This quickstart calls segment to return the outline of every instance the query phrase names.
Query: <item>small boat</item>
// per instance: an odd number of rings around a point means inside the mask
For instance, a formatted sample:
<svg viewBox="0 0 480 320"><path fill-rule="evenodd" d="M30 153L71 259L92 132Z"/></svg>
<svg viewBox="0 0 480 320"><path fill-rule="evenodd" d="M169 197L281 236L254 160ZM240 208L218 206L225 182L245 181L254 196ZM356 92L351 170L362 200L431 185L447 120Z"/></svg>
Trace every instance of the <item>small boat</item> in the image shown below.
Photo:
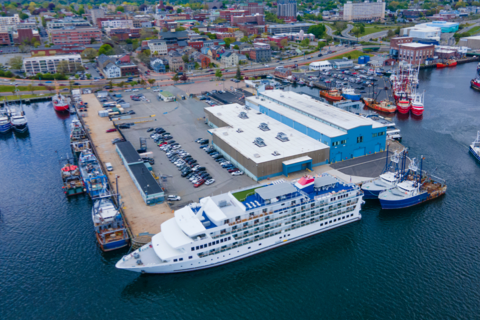
<svg viewBox="0 0 480 320"><path fill-rule="evenodd" d="M63 189L66 196L71 196L81 194L86 191L78 166L68 163L61 169L61 173L63 184Z"/></svg>
<svg viewBox="0 0 480 320"><path fill-rule="evenodd" d="M55 111L60 112L69 112L69 106L70 108L69 100L61 94L59 89L59 85L55 79L55 84L56 94L53 96L52 101L53 107Z"/></svg>
<svg viewBox="0 0 480 320"><path fill-rule="evenodd" d="M410 111L411 107L411 105L410 101L407 96L407 95L404 94L398 99L397 104L397 110L401 113L406 114Z"/></svg>
<svg viewBox="0 0 480 320"><path fill-rule="evenodd" d="M343 99L343 97L337 89L333 89L329 90L321 90L320 92L320 96L331 102L335 101L339 101Z"/></svg>
<svg viewBox="0 0 480 320"><path fill-rule="evenodd" d="M438 68L453 67L457 65L457 61L453 59L449 59L444 63L437 63L436 67Z"/></svg>
<svg viewBox="0 0 480 320"><path fill-rule="evenodd" d="M344 88L342 89L342 93L341 95L346 99L354 101L359 101L361 98L361 94L356 94L354 88Z"/></svg>
<svg viewBox="0 0 480 320"><path fill-rule="evenodd" d="M0 133L5 133L11 130L12 125L8 114L8 111L4 109L0 109Z"/></svg>
<svg viewBox="0 0 480 320"><path fill-rule="evenodd" d="M373 103L366 106L374 110L389 113L393 113L395 112L397 108L395 104L391 103L390 101L386 99L387 100L383 100L378 103Z"/></svg>
<svg viewBox="0 0 480 320"><path fill-rule="evenodd" d="M423 104L424 98L424 93L415 93L412 100L411 105L411 110L412 114L416 116L420 116L423 114L424 110L424 102Z"/></svg>
<svg viewBox="0 0 480 320"><path fill-rule="evenodd" d="M106 195L95 201L92 210L92 218L94 225L97 241L100 245L101 249L106 252L125 247L129 245L129 236L122 216L111 200L110 195Z"/></svg>
<svg viewBox="0 0 480 320"><path fill-rule="evenodd" d="M480 91L480 78L474 78L476 79L472 79L470 83L471 84L471 88L477 91Z"/></svg>
<svg viewBox="0 0 480 320"><path fill-rule="evenodd" d="M70 143L75 159L79 156L82 151L91 149L90 141L88 139L85 131L80 121L76 119L73 119L70 125L71 134L70 132Z"/></svg>
<svg viewBox="0 0 480 320"><path fill-rule="evenodd" d="M477 161L480 161L480 131L478 131L476 140L471 144L469 150L471 154L475 157Z"/></svg>
<svg viewBox="0 0 480 320"><path fill-rule="evenodd" d="M394 153L391 157L389 162L387 156L386 160L386 164L384 169L378 178L366 183L362 184L362 190L364 193L364 199L378 199L378 195L382 192L394 188L402 179L404 175L403 171L402 173L403 164L406 159L406 151L405 149L400 152L396 151ZM399 164L401 159L402 163ZM388 148L387 153L388 155Z"/></svg>
<svg viewBox="0 0 480 320"><path fill-rule="evenodd" d="M28 122L26 117L24 111L19 112L15 111L12 111L10 119L11 125L15 131L22 133L27 131L28 129Z"/></svg>
<svg viewBox="0 0 480 320"><path fill-rule="evenodd" d="M446 193L447 186L444 180L427 174L422 169L423 155L421 159L420 170L416 165L416 159L411 159L409 167L410 174L407 179L397 184L395 188L384 191L380 193L378 198L380 202L382 209L400 209L413 206L436 198Z"/></svg>
<svg viewBox="0 0 480 320"><path fill-rule="evenodd" d="M367 107L369 107L369 106L377 103L375 99L371 98L362 98L362 100Z"/></svg>

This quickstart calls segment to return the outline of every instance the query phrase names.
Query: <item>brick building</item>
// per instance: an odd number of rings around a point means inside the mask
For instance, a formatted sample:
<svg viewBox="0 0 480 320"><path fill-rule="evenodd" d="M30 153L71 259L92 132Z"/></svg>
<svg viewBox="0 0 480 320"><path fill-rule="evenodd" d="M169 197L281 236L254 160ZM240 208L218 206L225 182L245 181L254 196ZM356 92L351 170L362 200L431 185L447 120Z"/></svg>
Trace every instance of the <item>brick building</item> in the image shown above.
<svg viewBox="0 0 480 320"><path fill-rule="evenodd" d="M424 64L425 59L434 57L435 45L430 45L418 43L405 43L403 44L399 44L398 57L399 60L408 62L414 64L412 65Z"/></svg>
<svg viewBox="0 0 480 320"><path fill-rule="evenodd" d="M132 63L118 63L120 64L116 64L120 67L121 71L121 76L123 77L130 76L134 76L139 74L138 66Z"/></svg>
<svg viewBox="0 0 480 320"><path fill-rule="evenodd" d="M188 45L189 46L196 49L197 50L201 50L204 45L204 41L187 41Z"/></svg>
<svg viewBox="0 0 480 320"><path fill-rule="evenodd" d="M102 44L77 45L56 45L48 47L39 46L39 47L31 49L31 56L50 56L61 55L74 54L78 54L82 53L85 49L90 48L94 48L92 49L98 50Z"/></svg>
<svg viewBox="0 0 480 320"><path fill-rule="evenodd" d="M395 58L398 58L399 45L401 44L412 43L413 39L412 37L395 37L390 39L390 55Z"/></svg>
<svg viewBox="0 0 480 320"><path fill-rule="evenodd" d="M245 24L256 25L258 26L265 25L265 16L260 14L255 14L257 15L250 15L232 16L231 20L230 21L232 26L239 26Z"/></svg>
<svg viewBox="0 0 480 320"><path fill-rule="evenodd" d="M12 44L12 40L9 33L7 32L0 32L0 45L10 45Z"/></svg>
<svg viewBox="0 0 480 320"><path fill-rule="evenodd" d="M271 60L271 51L270 49L256 48L252 48L249 53L250 60L254 61L255 62L270 62Z"/></svg>
<svg viewBox="0 0 480 320"><path fill-rule="evenodd" d="M135 38L140 38L140 30L142 29L134 28L117 28L113 29L109 29L105 32L111 37L116 37L120 40L123 40Z"/></svg>
<svg viewBox="0 0 480 320"><path fill-rule="evenodd" d="M25 40L31 41L35 38L40 44L40 36L37 30L27 29L18 29L16 33L13 34L13 40L15 44L20 44L24 43Z"/></svg>
<svg viewBox="0 0 480 320"><path fill-rule="evenodd" d="M77 44L81 45L84 44L89 44L92 38L97 41L101 42L101 31L97 28L91 27L79 28L69 29L59 29L49 30L51 41L54 45L73 44Z"/></svg>
<svg viewBox="0 0 480 320"><path fill-rule="evenodd" d="M264 13L264 9L263 5L259 5L258 3L249 2L247 6L247 9L250 15L259 14L263 15Z"/></svg>
<svg viewBox="0 0 480 320"><path fill-rule="evenodd" d="M248 11L246 10L220 10L220 17L221 19L225 19L228 22L230 22L232 17L246 15L248 15Z"/></svg>

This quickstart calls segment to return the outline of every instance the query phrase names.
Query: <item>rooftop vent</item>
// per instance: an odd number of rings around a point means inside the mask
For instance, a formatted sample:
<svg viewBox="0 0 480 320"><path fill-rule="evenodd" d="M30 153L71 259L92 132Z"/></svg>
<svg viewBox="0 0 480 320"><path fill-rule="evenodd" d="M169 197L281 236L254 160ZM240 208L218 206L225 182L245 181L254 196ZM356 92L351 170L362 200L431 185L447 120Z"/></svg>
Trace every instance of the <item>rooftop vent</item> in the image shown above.
<svg viewBox="0 0 480 320"><path fill-rule="evenodd" d="M289 141L288 136L284 133L283 132L279 132L276 137L279 140L283 142Z"/></svg>
<svg viewBox="0 0 480 320"><path fill-rule="evenodd" d="M239 128L235 131L238 133L242 133L244 131L240 128Z"/></svg>
<svg viewBox="0 0 480 320"><path fill-rule="evenodd" d="M281 154L279 152L275 151L271 154L274 156L278 156Z"/></svg>
<svg viewBox="0 0 480 320"><path fill-rule="evenodd" d="M240 112L239 117L242 119L248 119L248 117L246 113L247 112Z"/></svg>
<svg viewBox="0 0 480 320"><path fill-rule="evenodd" d="M259 158L261 156L257 153L255 154L254 155L255 158Z"/></svg>
<svg viewBox="0 0 480 320"><path fill-rule="evenodd" d="M266 145L263 139L259 137L255 138L255 139L253 143L259 147L265 147Z"/></svg>
<svg viewBox="0 0 480 320"><path fill-rule="evenodd" d="M259 128L260 129L263 131L269 131L270 129L266 123L260 123Z"/></svg>

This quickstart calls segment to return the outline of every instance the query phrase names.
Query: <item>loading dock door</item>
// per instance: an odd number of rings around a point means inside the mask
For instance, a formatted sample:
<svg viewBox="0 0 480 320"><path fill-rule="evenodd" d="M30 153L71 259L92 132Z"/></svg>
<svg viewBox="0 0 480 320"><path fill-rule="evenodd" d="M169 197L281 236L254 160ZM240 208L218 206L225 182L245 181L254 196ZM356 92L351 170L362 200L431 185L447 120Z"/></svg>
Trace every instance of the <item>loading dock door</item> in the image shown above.
<svg viewBox="0 0 480 320"><path fill-rule="evenodd" d="M365 154L365 148L360 148L355 150L354 151L353 158L354 156L354 158L362 156L366 155Z"/></svg>
<svg viewBox="0 0 480 320"><path fill-rule="evenodd" d="M373 152L377 153L375 152L380 152L380 144L376 144L375 147L375 151Z"/></svg>
<svg viewBox="0 0 480 320"><path fill-rule="evenodd" d="M343 161L342 160L342 153L340 152L336 154L335 158L335 162Z"/></svg>

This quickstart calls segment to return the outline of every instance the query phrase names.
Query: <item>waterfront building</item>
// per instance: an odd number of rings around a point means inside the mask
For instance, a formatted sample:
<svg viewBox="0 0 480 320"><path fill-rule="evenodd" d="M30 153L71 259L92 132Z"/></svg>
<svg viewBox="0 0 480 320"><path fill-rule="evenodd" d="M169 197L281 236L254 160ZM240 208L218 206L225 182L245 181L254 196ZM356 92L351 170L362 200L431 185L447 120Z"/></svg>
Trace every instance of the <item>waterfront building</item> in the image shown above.
<svg viewBox="0 0 480 320"><path fill-rule="evenodd" d="M116 150L135 185L140 193L144 201L148 205L152 205L164 202L164 192L162 188L153 177L151 173L143 161L143 160L133 146L128 140L124 142L120 142L116 144Z"/></svg>
<svg viewBox="0 0 480 320"><path fill-rule="evenodd" d="M403 44L399 44L398 56L398 60L407 62L413 64L413 65L424 64L426 59L433 59L434 56L435 46L430 44L414 43L405 43Z"/></svg>
<svg viewBox="0 0 480 320"><path fill-rule="evenodd" d="M279 121L312 138L325 144L330 147L330 155L328 161L331 163L354 158L383 151L386 145L386 127L377 122L340 109L306 95L289 91L285 92L281 90L267 90L259 93L258 97L252 97L246 98L246 105Z"/></svg>
<svg viewBox="0 0 480 320"><path fill-rule="evenodd" d="M68 61L69 71L74 72L78 66L82 66L82 59L80 55L76 54L73 55L46 56L41 56L28 58L24 58L23 63L23 69L27 76L32 76L38 73L50 73L52 74L57 73L57 68L58 64L62 61Z"/></svg>
<svg viewBox="0 0 480 320"><path fill-rule="evenodd" d="M368 2L370 1L352 3L352 1L347 1L344 5L343 16L343 20L348 21L367 21L383 19L385 18L385 2L382 2L382 0L377 0L377 2Z"/></svg>
<svg viewBox="0 0 480 320"><path fill-rule="evenodd" d="M440 41L441 34L442 32L440 27L430 27L426 25L420 25L412 27L404 28L403 27L400 31L400 36L405 36L413 38L416 40L433 40L438 44Z"/></svg>
<svg viewBox="0 0 480 320"><path fill-rule="evenodd" d="M208 130L212 137L213 146L227 159L250 177L257 181L280 175L286 176L290 173L312 168L316 166L328 163L329 153L329 147L323 143L295 130L287 125L255 110L248 109L238 104L225 105L205 108L205 113L208 123L213 129Z"/></svg>
<svg viewBox="0 0 480 320"><path fill-rule="evenodd" d="M476 35L478 36L473 36L461 38L459 41L459 45L469 47L467 48L476 49L480 49L480 35Z"/></svg>
<svg viewBox="0 0 480 320"><path fill-rule="evenodd" d="M436 27L440 28L442 33L450 33L455 32L459 30L459 23L457 22L437 21L431 21L433 22L429 22L417 25L414 27L425 27L423 26L430 27Z"/></svg>

